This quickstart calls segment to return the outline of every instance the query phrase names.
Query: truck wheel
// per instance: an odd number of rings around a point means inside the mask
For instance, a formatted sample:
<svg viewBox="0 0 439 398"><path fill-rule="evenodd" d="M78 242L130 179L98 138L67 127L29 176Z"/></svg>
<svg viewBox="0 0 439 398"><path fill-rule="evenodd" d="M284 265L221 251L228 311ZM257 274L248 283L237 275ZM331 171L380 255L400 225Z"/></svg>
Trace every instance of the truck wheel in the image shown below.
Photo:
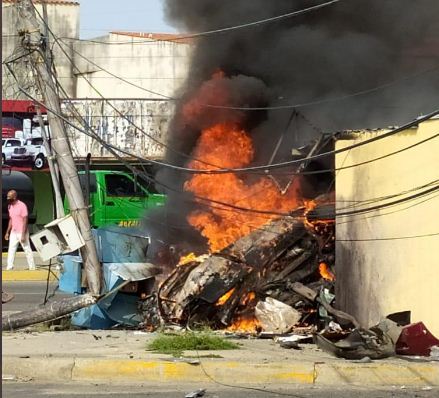
<svg viewBox="0 0 439 398"><path fill-rule="evenodd" d="M45 164L45 160L44 155L40 154L35 158L34 165L36 169L41 169L43 168Z"/></svg>

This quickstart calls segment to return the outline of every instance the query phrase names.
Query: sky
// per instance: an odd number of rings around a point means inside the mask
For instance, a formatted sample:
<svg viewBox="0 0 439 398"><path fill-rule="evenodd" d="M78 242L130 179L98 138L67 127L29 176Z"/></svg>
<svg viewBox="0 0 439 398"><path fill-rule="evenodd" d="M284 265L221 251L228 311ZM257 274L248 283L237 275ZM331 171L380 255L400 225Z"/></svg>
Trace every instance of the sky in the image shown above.
<svg viewBox="0 0 439 398"><path fill-rule="evenodd" d="M80 37L85 39L99 36L111 31L117 30L156 33L176 32L176 29L169 25L164 19L163 4L163 0L79 0L80 4Z"/></svg>

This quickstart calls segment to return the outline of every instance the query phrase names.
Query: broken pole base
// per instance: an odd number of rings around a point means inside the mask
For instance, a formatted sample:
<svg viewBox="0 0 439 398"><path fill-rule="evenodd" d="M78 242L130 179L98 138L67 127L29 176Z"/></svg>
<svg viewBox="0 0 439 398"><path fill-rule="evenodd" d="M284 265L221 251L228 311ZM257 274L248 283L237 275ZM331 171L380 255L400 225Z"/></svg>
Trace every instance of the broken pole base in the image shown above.
<svg viewBox="0 0 439 398"><path fill-rule="evenodd" d="M71 313L82 308L87 307L96 303L96 298L88 294L66 298L56 302L54 302L47 306L8 315L2 317L2 331L11 331L35 324L52 320Z"/></svg>

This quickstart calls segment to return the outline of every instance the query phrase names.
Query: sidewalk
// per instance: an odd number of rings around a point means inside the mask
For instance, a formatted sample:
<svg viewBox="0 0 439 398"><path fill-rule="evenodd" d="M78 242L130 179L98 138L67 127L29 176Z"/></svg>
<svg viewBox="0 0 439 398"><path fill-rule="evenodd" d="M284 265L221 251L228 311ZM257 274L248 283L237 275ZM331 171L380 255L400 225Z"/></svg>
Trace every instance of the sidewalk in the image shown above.
<svg viewBox="0 0 439 398"><path fill-rule="evenodd" d="M24 252L17 252L15 258L14 270L6 271L7 261L7 252L2 252L2 281L46 281L48 276L48 268L49 262L43 262L36 251L34 254L34 258L37 270L31 271L28 268ZM52 271L54 272L49 275L49 280L51 281L55 280L58 273L56 269L56 264L52 263Z"/></svg>
<svg viewBox="0 0 439 398"><path fill-rule="evenodd" d="M272 340L242 339L234 340L243 346L240 350L220 351L199 351L200 359L196 352L185 351L185 358L176 358L163 354L158 354L147 351L145 346L154 338L155 334L133 331L83 331L30 333L18 332L12 333L4 332L2 345L3 351L2 371L4 378L10 377L54 382L65 381L89 381L113 383L134 382L208 382L210 377L219 382L231 384L274 385L288 384L332 386L391 386L422 387L439 386L439 362L415 362L395 358L367 363L361 363L335 358L319 350L313 345L304 345L301 351L283 349ZM219 357L209 358L209 353Z"/></svg>

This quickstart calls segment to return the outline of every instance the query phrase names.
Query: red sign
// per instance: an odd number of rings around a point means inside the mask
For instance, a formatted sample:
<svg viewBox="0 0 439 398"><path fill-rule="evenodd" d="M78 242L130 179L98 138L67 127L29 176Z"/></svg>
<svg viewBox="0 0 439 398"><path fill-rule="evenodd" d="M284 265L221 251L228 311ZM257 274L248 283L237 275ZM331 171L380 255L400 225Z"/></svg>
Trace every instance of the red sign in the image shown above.
<svg viewBox="0 0 439 398"><path fill-rule="evenodd" d="M17 130L16 128L8 126L2 126L2 138L15 138L15 133Z"/></svg>
<svg viewBox="0 0 439 398"><path fill-rule="evenodd" d="M36 115L36 108L34 102L30 100L2 100L2 113L13 113L32 114ZM43 107L41 107L41 111L44 115L48 111Z"/></svg>

